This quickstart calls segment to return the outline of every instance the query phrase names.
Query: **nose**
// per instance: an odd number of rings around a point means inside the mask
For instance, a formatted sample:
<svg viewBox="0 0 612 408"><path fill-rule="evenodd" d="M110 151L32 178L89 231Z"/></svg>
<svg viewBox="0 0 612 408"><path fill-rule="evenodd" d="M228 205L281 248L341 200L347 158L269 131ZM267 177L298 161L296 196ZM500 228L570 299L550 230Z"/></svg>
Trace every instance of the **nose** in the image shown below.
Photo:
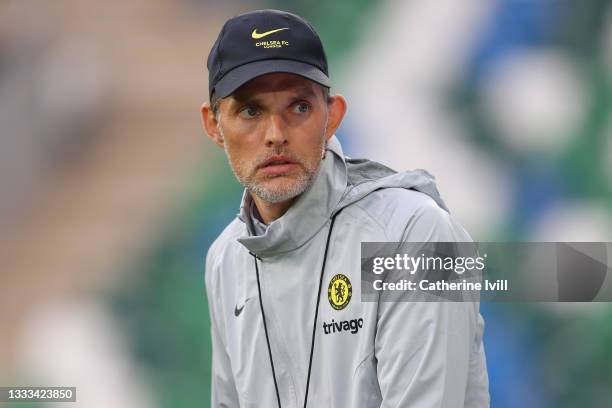
<svg viewBox="0 0 612 408"><path fill-rule="evenodd" d="M265 143L267 147L282 146L288 144L287 133L287 129L283 119L281 115L275 114L270 115L265 134Z"/></svg>

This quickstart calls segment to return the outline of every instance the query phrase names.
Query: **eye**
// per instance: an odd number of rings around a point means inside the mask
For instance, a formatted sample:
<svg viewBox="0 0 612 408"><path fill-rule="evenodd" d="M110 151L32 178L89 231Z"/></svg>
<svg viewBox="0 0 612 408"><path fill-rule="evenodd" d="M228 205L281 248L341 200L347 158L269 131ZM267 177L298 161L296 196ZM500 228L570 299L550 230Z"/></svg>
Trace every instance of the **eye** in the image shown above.
<svg viewBox="0 0 612 408"><path fill-rule="evenodd" d="M297 113L306 113L310 111L311 109L311 105L306 102L298 102L294 107L294 112Z"/></svg>
<svg viewBox="0 0 612 408"><path fill-rule="evenodd" d="M248 105L250 106L246 106L240 110L239 115L244 118L249 119L253 118L259 114L259 110L256 106Z"/></svg>

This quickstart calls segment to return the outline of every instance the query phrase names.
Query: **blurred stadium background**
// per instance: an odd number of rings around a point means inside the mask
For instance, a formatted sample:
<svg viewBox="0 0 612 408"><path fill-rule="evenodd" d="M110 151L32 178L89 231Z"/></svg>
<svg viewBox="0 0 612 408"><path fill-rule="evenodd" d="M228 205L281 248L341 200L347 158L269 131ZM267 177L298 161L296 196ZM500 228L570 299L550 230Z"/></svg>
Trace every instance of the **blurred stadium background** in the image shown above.
<svg viewBox="0 0 612 408"><path fill-rule="evenodd" d="M612 4L606 0L400 0L276 1L132 0L127 2L0 0L0 385L76 385L79 402L68 406L132 408L209 406L210 354L208 313L203 285L203 259L210 243L237 212L241 191L220 150L207 140L200 127L199 106L207 98L206 56L223 22L235 14L258 8L280 8L299 13L314 23L326 45L335 91L348 97L349 112L338 134L350 156L368 156L398 169L426 168L437 177L440 189L453 213L477 241L612 241ZM487 304L482 305L493 407L612 407L612 306L608 304Z"/></svg>

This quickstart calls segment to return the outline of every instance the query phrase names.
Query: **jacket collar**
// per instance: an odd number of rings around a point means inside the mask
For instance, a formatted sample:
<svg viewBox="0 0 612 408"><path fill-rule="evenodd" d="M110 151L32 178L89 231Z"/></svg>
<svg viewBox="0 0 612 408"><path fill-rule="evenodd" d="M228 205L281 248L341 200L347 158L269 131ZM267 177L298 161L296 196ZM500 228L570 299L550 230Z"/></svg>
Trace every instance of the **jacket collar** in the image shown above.
<svg viewBox="0 0 612 408"><path fill-rule="evenodd" d="M308 190L301 194L283 216L271 222L263 235L254 236L251 221L251 199L249 191L244 191L240 210L239 219L245 223L248 234L238 238L238 241L250 251L258 256L265 257L291 251L303 245L315 235L329 220L341 199L347 187L347 173L346 164L341 146L335 135L327 141L327 153L322 161L314 182Z"/></svg>

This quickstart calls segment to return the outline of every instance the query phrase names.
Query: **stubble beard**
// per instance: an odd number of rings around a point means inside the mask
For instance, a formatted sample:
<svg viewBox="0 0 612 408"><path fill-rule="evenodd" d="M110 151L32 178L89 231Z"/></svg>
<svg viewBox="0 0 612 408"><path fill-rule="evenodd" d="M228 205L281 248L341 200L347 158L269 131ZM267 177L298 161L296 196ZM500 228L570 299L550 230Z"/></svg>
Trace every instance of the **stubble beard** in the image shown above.
<svg viewBox="0 0 612 408"><path fill-rule="evenodd" d="M233 172L238 181L253 195L268 203L280 203L294 198L300 195L308 189L313 184L319 169L325 150L325 140L322 134L318 149L321 153L320 159L312 162L314 163L308 163L303 159L295 155L285 151L279 150L260 158L248 162L239 160L233 160L232 150L226 142L224 148ZM274 178L287 176L267 176L262 180L257 180L258 165L274 155L280 155L287 156L299 166L301 170L297 176L293 176L291 182L284 186L270 187L265 186L265 182ZM219 129L223 136L221 128Z"/></svg>

